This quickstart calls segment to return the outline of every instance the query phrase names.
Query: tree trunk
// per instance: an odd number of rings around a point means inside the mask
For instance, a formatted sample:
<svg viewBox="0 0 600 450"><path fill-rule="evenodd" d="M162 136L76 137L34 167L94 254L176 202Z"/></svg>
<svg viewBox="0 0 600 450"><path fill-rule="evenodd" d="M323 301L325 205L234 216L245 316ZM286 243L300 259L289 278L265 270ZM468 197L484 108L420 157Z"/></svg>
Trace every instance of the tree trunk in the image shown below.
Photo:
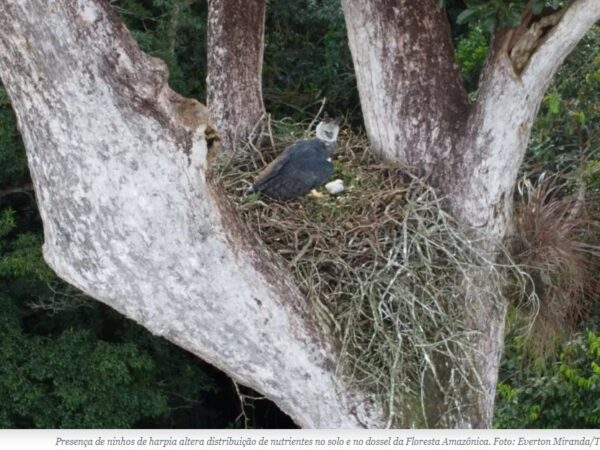
<svg viewBox="0 0 600 450"><path fill-rule="evenodd" d="M247 139L260 124L265 114L262 93L262 72L264 41L265 0L209 0L208 33L208 48L207 103L221 138L221 148L226 152L232 152Z"/></svg>
<svg viewBox="0 0 600 450"><path fill-rule="evenodd" d="M373 150L386 159L400 161L422 174L430 173L433 168L455 145L454 137L463 130L468 109L466 92L462 83L458 66L454 59L449 25L444 12L435 6L436 0L413 1L409 0L374 0L366 2L355 0L342 0L365 125Z"/></svg>
<svg viewBox="0 0 600 450"><path fill-rule="evenodd" d="M511 229L513 192L519 168L522 162L535 116L551 78L566 56L600 16L600 3L596 0L577 0L540 26L540 18L525 14L522 26L515 30L497 31L482 79L476 104L469 107L454 56L447 19L434 0L413 1L409 0L376 0L366 3L356 0L342 0L366 127L373 148L385 158L402 162L418 174L426 176L446 200L446 206L455 217L480 243L481 248L493 261L497 249ZM470 405L466 417L458 412L454 420L446 421L446 426L485 427L491 424L500 357L502 352L507 301L502 298L494 300L488 273L483 267L467 275L467 303L468 319L474 333L471 344L480 391L468 394ZM433 407L431 415L440 414Z"/></svg>
<svg viewBox="0 0 600 450"><path fill-rule="evenodd" d="M169 89L165 64L142 53L106 2L89 0L4 0L0 6L0 74L12 101L24 142L44 228L44 258L60 277L149 329L222 369L234 379L265 394L303 427L378 427L384 424L381 411L367 394L350 389L336 373L336 357L331 343L320 332L288 273L243 228L210 181L207 164L211 128L206 108L194 100L183 98Z"/></svg>

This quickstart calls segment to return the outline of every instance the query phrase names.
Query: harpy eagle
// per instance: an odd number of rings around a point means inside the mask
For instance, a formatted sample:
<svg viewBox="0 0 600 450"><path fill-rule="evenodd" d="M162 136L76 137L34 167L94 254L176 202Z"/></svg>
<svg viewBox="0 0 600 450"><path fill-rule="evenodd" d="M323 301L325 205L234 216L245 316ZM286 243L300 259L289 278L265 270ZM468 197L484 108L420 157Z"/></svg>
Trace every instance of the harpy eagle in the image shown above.
<svg viewBox="0 0 600 450"><path fill-rule="evenodd" d="M261 192L274 200L283 201L290 200L307 194L312 190L324 184L333 172L333 165L330 158L334 154L339 129L338 120L326 119L319 123L316 129L316 138L298 141L286 149L259 174L249 192Z"/></svg>

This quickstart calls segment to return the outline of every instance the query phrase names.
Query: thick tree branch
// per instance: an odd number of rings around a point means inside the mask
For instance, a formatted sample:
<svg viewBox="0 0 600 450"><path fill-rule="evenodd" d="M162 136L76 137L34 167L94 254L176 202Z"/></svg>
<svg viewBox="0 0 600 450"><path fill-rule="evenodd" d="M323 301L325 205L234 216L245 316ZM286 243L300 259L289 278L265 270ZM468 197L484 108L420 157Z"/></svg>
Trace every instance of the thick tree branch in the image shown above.
<svg viewBox="0 0 600 450"><path fill-rule="evenodd" d="M60 277L148 328L229 373L234 379L267 395L303 427L375 427L384 425L380 411L364 393L349 390L337 374L334 347L321 335L291 277L258 245L252 241L207 178L207 133L210 127L206 108L197 101L183 98L169 89L165 64L142 53L106 2L89 0L4 0L0 5L0 74L12 101L24 141L44 227L44 258Z"/></svg>

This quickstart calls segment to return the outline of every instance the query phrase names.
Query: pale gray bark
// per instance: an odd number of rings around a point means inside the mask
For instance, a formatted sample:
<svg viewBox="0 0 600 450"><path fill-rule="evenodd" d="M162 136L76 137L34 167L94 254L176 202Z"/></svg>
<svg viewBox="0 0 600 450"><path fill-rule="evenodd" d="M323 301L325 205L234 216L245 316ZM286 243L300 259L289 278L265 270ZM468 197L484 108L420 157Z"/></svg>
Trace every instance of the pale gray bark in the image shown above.
<svg viewBox="0 0 600 450"><path fill-rule="evenodd" d="M564 13L544 22L543 34L535 21L525 24L521 31L529 32L529 43L520 39L519 64L513 64L509 56L513 32L498 32L483 76L476 105L467 106L459 74L454 63L446 19L433 0L414 2L409 0L375 1L342 0L367 132L374 149L385 158L402 162L419 174L425 175L447 200L446 205L460 223L472 232L493 259L495 247L510 233L512 217L512 195L518 171L523 159L534 119L551 78L567 55L585 33L600 17L600 2L596 0L576 0L569 5ZM473 331L478 332L472 343L479 374L483 382L483 391L474 398L470 421L457 420L456 426L479 427L490 426L503 341L506 301L495 301L487 293L487 273L482 269L470 275L467 300L479 313L471 319Z"/></svg>
<svg viewBox="0 0 600 450"><path fill-rule="evenodd" d="M226 152L233 152L249 138L254 130L258 129L265 114L262 93L262 72L264 45L265 0L209 0L207 73L207 103L221 137L221 149Z"/></svg>
<svg viewBox="0 0 600 450"><path fill-rule="evenodd" d="M251 238L219 194L207 175L207 135L212 135L206 108L195 100L185 99L168 89L166 65L142 53L106 2L89 0L5 0L0 3L0 75L13 103L24 142L44 228L44 258L60 277L146 327L225 371L234 379L261 392L276 403L303 427L379 427L384 423L381 412L366 394L350 390L336 374L336 357L331 344L320 333L291 278L267 252Z"/></svg>

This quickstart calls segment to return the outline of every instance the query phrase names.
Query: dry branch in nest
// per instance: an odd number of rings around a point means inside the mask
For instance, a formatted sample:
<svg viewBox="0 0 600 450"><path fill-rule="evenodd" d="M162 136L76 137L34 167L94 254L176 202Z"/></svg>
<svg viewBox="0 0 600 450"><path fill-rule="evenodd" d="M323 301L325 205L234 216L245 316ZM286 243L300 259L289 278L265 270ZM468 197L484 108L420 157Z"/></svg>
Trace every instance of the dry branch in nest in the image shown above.
<svg viewBox="0 0 600 450"><path fill-rule="evenodd" d="M245 221L274 252L284 258L323 327L338 339L340 352L341 371L353 382L372 390L388 406L389 426L414 427L452 426L467 414L469 391L481 389L471 360L469 314L477 314L476 305L465 302L465 289L472 274L484 267L489 271L491 289L486 301L494 301L501 291L502 270L479 254L477 243L466 238L443 210L432 189L419 180L409 175L398 165L380 163L372 156L365 138L346 131L341 133L334 158L335 170L332 179L341 178L348 189L339 196L327 195L318 199L307 197L286 203L278 203L254 194L244 198L245 192L261 169L287 146L302 136L302 128L295 124L280 122L273 124L275 134L264 140L276 143L258 148L250 144L248 152L239 153L235 159L222 161L217 173L218 182L223 186Z"/></svg>

